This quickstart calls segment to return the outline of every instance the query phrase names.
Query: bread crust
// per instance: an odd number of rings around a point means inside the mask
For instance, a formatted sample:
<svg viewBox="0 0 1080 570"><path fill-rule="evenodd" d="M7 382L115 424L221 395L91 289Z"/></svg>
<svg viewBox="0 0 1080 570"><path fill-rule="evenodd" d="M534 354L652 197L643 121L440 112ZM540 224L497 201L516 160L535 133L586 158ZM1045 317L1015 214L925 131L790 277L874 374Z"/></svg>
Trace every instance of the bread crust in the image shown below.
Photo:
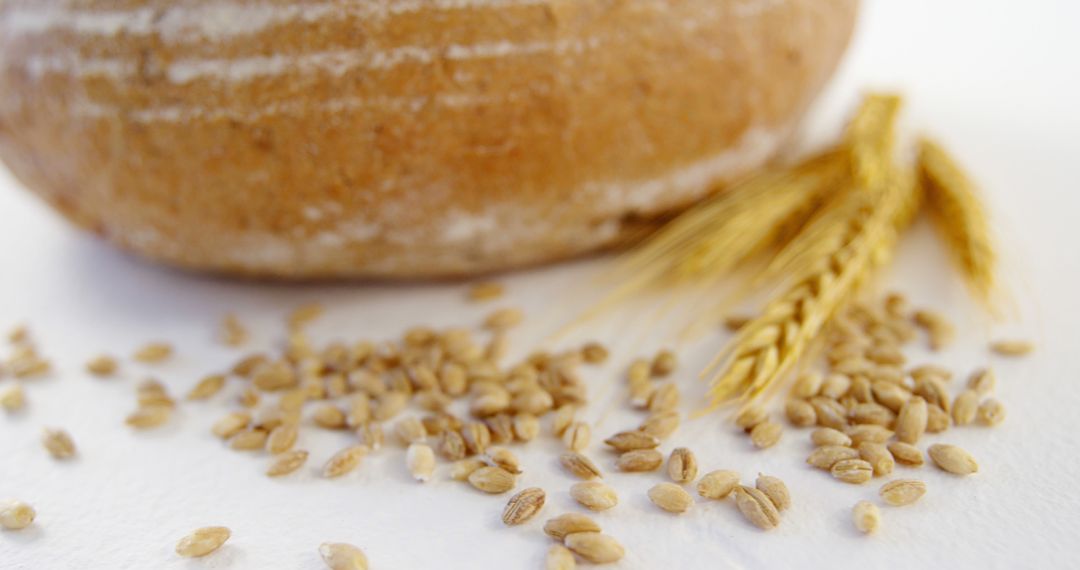
<svg viewBox="0 0 1080 570"><path fill-rule="evenodd" d="M19 179L73 221L126 249L172 265L224 273L287 278L364 277L431 277L472 274L553 260L611 245L661 214L682 208L773 157L835 67L846 46L856 14L856 0L748 1L722 0L398 0L393 2L226 0L162 1L140 0L25 0L0 3L0 155Z"/></svg>

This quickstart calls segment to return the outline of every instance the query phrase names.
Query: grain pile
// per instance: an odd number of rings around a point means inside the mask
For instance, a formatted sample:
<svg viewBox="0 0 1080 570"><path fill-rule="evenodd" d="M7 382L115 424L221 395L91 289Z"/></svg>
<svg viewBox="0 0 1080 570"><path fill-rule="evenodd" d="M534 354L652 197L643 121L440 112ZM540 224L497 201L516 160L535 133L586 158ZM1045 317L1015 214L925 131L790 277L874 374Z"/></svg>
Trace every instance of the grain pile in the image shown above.
<svg viewBox="0 0 1080 570"><path fill-rule="evenodd" d="M993 396L996 377L990 368L975 369L963 383L942 366L909 362L905 351L915 342L943 351L956 339L953 324L935 311L911 308L903 295L892 293L877 302L855 301L864 285L885 261L921 204L965 219L964 226L948 234L950 247L974 290L989 304L993 288L994 257L985 219L968 181L940 147L924 141L917 175L892 163L897 97L872 96L865 102L840 146L786 170L765 173L738 191L694 208L630 256L621 267L636 274L616 290L612 303L666 281L686 282L723 275L752 256L773 248L775 255L756 279L773 279L779 291L756 315L722 319L737 335L707 370L713 405L739 402L732 419L757 449L771 449L785 436L785 425L808 431L813 450L804 461L838 482L859 486L878 479L881 504L900 508L933 493L921 479L890 478L897 469L916 469L928 462L955 476L971 475L980 469L971 453L943 442L921 449L924 435L966 425L995 426L1005 420L1005 406ZM517 488L525 466L511 448L545 437L561 441L560 466L577 481L564 491L586 512L617 509L623 499L589 451L592 441L602 441L616 470L659 479L647 492L647 499L667 516L692 516L696 502L726 501L751 525L766 531L779 526L794 497L778 476L759 474L751 483L726 466L702 466L690 446L675 447L666 457L660 450L684 422L678 355L668 350L630 360L624 371L625 404L641 413L637 425L602 435L580 418L589 398L580 369L607 363L609 350L599 341L556 353L541 350L508 363L510 331L525 320L522 311L508 306L490 312L479 329L412 327L396 340L313 343L308 329L325 311L313 303L289 314L280 351L243 353L228 369L209 372L178 400L163 383L148 378L135 388L135 408L124 421L133 430L152 430L171 423L178 405L221 405L220 393L234 383L243 388L209 429L229 450L266 456L265 476L288 477L313 461L322 477L335 479L364 468L365 458L399 446L406 471L420 484L447 477L483 495L500 496L501 523L512 528L543 519L543 532L558 542L547 551L547 568L574 568L578 560L601 565L623 559L627 549L589 516L574 512L540 518L550 493L540 487ZM22 326L10 334L13 349L2 369L21 381L45 375L51 368ZM196 530L175 545L178 556L197 557L212 554L233 536L228 528L216 526ZM331 569L368 569L367 555L348 543L323 543L317 551ZM350 444L319 458L297 444L306 429L350 433ZM884 517L873 501L859 501L851 511L855 527L864 534L879 531ZM251 336L239 317L227 314L216 332L223 345L240 350ZM62 429L49 429L42 438L45 449L57 460L76 456L75 440ZM0 522L10 530L30 525L36 513L25 503L11 502L0 508ZM158 365L174 356L174 346L150 341L130 355L133 362ZM84 364L94 377L110 377L124 366L118 359L103 353ZM472 303L495 301L505 293L502 284L484 281L467 291ZM0 390L0 406L16 414L26 402L20 383ZM992 343L994 353L1017 357L1033 351L1031 343L1013 338ZM779 415L764 398L779 393L787 393ZM790 377L793 381L785 391L778 384Z"/></svg>

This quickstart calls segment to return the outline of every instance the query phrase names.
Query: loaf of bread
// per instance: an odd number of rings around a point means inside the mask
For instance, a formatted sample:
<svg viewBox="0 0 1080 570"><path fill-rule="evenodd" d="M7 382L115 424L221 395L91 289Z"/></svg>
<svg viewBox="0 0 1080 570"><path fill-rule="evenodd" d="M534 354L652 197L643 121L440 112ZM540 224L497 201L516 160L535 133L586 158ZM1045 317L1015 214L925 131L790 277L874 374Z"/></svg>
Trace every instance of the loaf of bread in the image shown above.
<svg viewBox="0 0 1080 570"><path fill-rule="evenodd" d="M10 0L0 3L0 156L20 180L71 220L128 250L172 265L224 273L291 278L354 277L428 277L473 274L547 261L605 247L759 166L782 146L847 47L857 0Z"/></svg>

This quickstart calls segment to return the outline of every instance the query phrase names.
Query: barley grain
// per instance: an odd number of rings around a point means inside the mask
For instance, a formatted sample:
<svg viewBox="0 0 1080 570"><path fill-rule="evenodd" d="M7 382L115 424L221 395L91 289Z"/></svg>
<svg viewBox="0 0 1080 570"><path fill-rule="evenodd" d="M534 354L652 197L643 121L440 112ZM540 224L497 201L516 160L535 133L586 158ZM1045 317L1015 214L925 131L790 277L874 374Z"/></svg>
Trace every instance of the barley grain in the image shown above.
<svg viewBox="0 0 1080 570"><path fill-rule="evenodd" d="M654 449L660 445L660 438L638 430L620 432L604 440L605 444L620 452L642 449Z"/></svg>
<svg viewBox="0 0 1080 570"><path fill-rule="evenodd" d="M227 527L207 527L199 528L183 538L177 543L175 550L178 555L188 558L205 556L219 549L231 536L231 532Z"/></svg>
<svg viewBox="0 0 1080 570"><path fill-rule="evenodd" d="M91 374L100 377L105 377L113 375L119 367L115 359L107 355L98 355L86 363L86 370Z"/></svg>
<svg viewBox="0 0 1080 570"><path fill-rule="evenodd" d="M168 421L171 415L171 408L167 406L157 405L152 405L148 406L141 406L132 413L127 416L125 423L130 427L137 429L150 429L161 426Z"/></svg>
<svg viewBox="0 0 1080 570"><path fill-rule="evenodd" d="M602 476L598 466L586 456L576 452L568 452L560 455L559 460L561 465L570 473L576 477L586 480L597 478Z"/></svg>
<svg viewBox="0 0 1080 570"><path fill-rule="evenodd" d="M827 445L816 448L807 459L807 463L817 468L825 470L829 470L840 461L856 459L859 457L859 452L855 449L834 445Z"/></svg>
<svg viewBox="0 0 1080 570"><path fill-rule="evenodd" d="M785 414L789 422L796 427L809 427L817 424L817 416L814 408L809 402L799 399L791 399L786 402L785 407Z"/></svg>
<svg viewBox="0 0 1080 570"><path fill-rule="evenodd" d="M968 380L967 386L981 396L983 396L993 391L996 384L996 376L992 369L986 368L981 368L972 373Z"/></svg>
<svg viewBox="0 0 1080 570"><path fill-rule="evenodd" d="M251 421L251 415L247 412L232 412L223 417L213 424L211 431L215 435L223 439L228 439L246 427Z"/></svg>
<svg viewBox="0 0 1080 570"><path fill-rule="evenodd" d="M887 444L887 448L897 462L905 465L917 467L923 465L924 461L923 453L918 448L913 445L898 441L894 441Z"/></svg>
<svg viewBox="0 0 1080 570"><path fill-rule="evenodd" d="M591 429L588 424L581 422L574 422L563 434L563 440L567 448L572 451L580 452L588 446L591 438Z"/></svg>
<svg viewBox="0 0 1080 570"><path fill-rule="evenodd" d="M792 389L791 393L792 397L802 399L808 399L813 397L819 395L824 379L820 373L814 372L805 372L798 377Z"/></svg>
<svg viewBox="0 0 1080 570"><path fill-rule="evenodd" d="M857 447L864 442L883 443L893 436L894 432L884 427L873 424L855 425L848 429L846 433L851 440L851 445Z"/></svg>
<svg viewBox="0 0 1080 570"><path fill-rule="evenodd" d="M658 470L661 466L663 462L663 456L658 450L652 449L643 449L625 452L620 455L616 462L616 466L620 471L627 472L649 472Z"/></svg>
<svg viewBox="0 0 1080 570"><path fill-rule="evenodd" d="M499 447L492 447L487 450L486 458L486 462L493 466L499 467L513 474L517 475L522 473L520 462L516 455L508 449Z"/></svg>
<svg viewBox="0 0 1080 570"><path fill-rule="evenodd" d="M502 522L508 526L514 526L519 525L531 519L541 511L546 501L546 494L542 489L534 487L528 488L514 495L508 502L502 514Z"/></svg>
<svg viewBox="0 0 1080 570"><path fill-rule="evenodd" d="M319 548L319 554L329 570L369 570L368 561L366 556L361 549L350 544L342 543L322 543Z"/></svg>
<svg viewBox="0 0 1080 570"><path fill-rule="evenodd" d="M648 492L649 499L657 506L666 511L677 514L686 512L693 505L693 499L683 488L676 484L663 482L655 485Z"/></svg>
<svg viewBox="0 0 1080 570"><path fill-rule="evenodd" d="M461 434L464 443L469 454L483 454L487 449L491 441L490 431L483 422L469 422L462 427Z"/></svg>
<svg viewBox="0 0 1080 570"><path fill-rule="evenodd" d="M928 408L927 401L920 397L916 396L905 402L897 416L895 434L898 440L905 443L916 444L926 430L928 418Z"/></svg>
<svg viewBox="0 0 1080 570"><path fill-rule="evenodd" d="M62 460L72 458L76 453L76 447L74 442L70 435L65 431L61 429L46 428L43 430L42 441L43 445L53 458Z"/></svg>
<svg viewBox="0 0 1080 570"><path fill-rule="evenodd" d="M865 460L859 459L843 459L833 464L829 471L833 477L843 482L853 484L862 484L867 482L873 477L873 466Z"/></svg>
<svg viewBox="0 0 1080 570"><path fill-rule="evenodd" d="M1018 357L1027 355L1034 351L1034 345L1031 341L1016 339L1010 339L1008 340L1000 340L991 342L990 349L995 353L1002 356L1011 357Z"/></svg>
<svg viewBox="0 0 1080 570"><path fill-rule="evenodd" d="M680 420L678 413L674 411L665 411L652 414L640 425L638 429L643 432L661 439L667 438L677 430Z"/></svg>
<svg viewBox="0 0 1080 570"><path fill-rule="evenodd" d="M678 406L680 401L680 394L677 386L673 383L669 382L661 386L654 391L649 398L648 403L648 410L653 413L663 411L675 410Z"/></svg>
<svg viewBox="0 0 1080 570"><path fill-rule="evenodd" d="M785 483L777 477L759 474L755 482L755 487L767 496L772 502L778 511L783 511L791 507L791 500L790 493Z"/></svg>
<svg viewBox="0 0 1080 570"><path fill-rule="evenodd" d="M524 315L520 309L512 308L503 308L490 313L484 322L484 327L491 330L499 331L511 328L521 323L524 319Z"/></svg>
<svg viewBox="0 0 1080 570"><path fill-rule="evenodd" d="M852 446L852 439L846 434L835 429L829 428L817 428L811 434L811 441L816 446Z"/></svg>
<svg viewBox="0 0 1080 570"><path fill-rule="evenodd" d="M25 393L21 384L15 384L0 391L0 406L7 412L15 412L24 408L26 404L26 400Z"/></svg>
<svg viewBox="0 0 1080 570"><path fill-rule="evenodd" d="M778 526L780 519L779 513L772 501L767 495L758 489L740 485L735 490L736 506L747 520L762 530L770 530Z"/></svg>
<svg viewBox="0 0 1080 570"><path fill-rule="evenodd" d="M865 534L870 534L876 532L880 526L881 517L879 508L871 502L863 500L858 502L854 507L852 511L853 522L857 530Z"/></svg>
<svg viewBox="0 0 1080 570"><path fill-rule="evenodd" d="M470 474L467 479L470 484L475 488L485 493L492 494L501 494L513 489L516 483L516 479L514 475L498 467L486 466L477 469Z"/></svg>
<svg viewBox="0 0 1080 570"><path fill-rule="evenodd" d="M409 471L413 478L420 482L426 482L430 480L433 475L436 463L434 451L429 445L422 443L413 443L408 446L406 454L406 464Z"/></svg>
<svg viewBox="0 0 1080 570"><path fill-rule="evenodd" d="M270 477L280 477L294 472L305 464L309 456L309 452L304 450L293 450L281 454L275 458L266 471L266 475Z"/></svg>
<svg viewBox="0 0 1080 570"><path fill-rule="evenodd" d="M675 482L683 484L692 482L697 477L698 469L698 463L695 455L689 448L681 447L673 450L668 460L668 475Z"/></svg>
<svg viewBox="0 0 1080 570"><path fill-rule="evenodd" d="M477 458L466 458L454 462L451 466L450 475L453 480L460 481L467 481L468 477L475 471L480 468L489 465L484 461Z"/></svg>
<svg viewBox="0 0 1080 570"><path fill-rule="evenodd" d="M893 481L886 483L880 488L879 494L886 503L893 506L903 506L911 504L919 500L926 492L926 484L922 481L910 479L898 479Z"/></svg>
<svg viewBox="0 0 1080 570"><path fill-rule="evenodd" d="M926 431L928 433L939 433L948 429L951 423L950 415L939 406L935 405L928 405Z"/></svg>
<svg viewBox="0 0 1080 570"><path fill-rule="evenodd" d="M468 450L464 440L457 431L449 430L444 432L438 448L441 455L445 458L452 461L460 460L466 457Z"/></svg>
<svg viewBox="0 0 1080 570"><path fill-rule="evenodd" d="M768 420L767 412L761 406L756 404L748 404L739 411L736 415L734 421L737 426L748 432L758 425Z"/></svg>
<svg viewBox="0 0 1080 570"><path fill-rule="evenodd" d="M978 406L977 413L977 417L980 423L989 426L995 426L1003 422L1005 418L1005 409L1003 404L995 399L991 398L984 401Z"/></svg>
<svg viewBox="0 0 1080 570"><path fill-rule="evenodd" d="M580 504L593 511L602 511L612 508L618 504L618 497L614 489L602 482L596 481L586 481L572 485L570 492L571 497Z"/></svg>
<svg viewBox="0 0 1080 570"><path fill-rule="evenodd" d="M625 550L621 544L612 537L596 532L579 532L567 535L564 539L564 543L567 548L585 560L594 564L603 564L616 562L625 556Z"/></svg>
<svg viewBox="0 0 1080 570"><path fill-rule="evenodd" d="M955 399L952 406L952 415L953 423L958 426L968 425L973 422L976 418L979 405L979 393L972 389L967 389L958 395Z"/></svg>
<svg viewBox="0 0 1080 570"><path fill-rule="evenodd" d="M32 506L24 502L15 500L5 500L0 503L0 527L9 530L21 530L31 525L36 517L36 511Z"/></svg>
<svg viewBox="0 0 1080 570"><path fill-rule="evenodd" d="M771 447L777 443L781 438L783 429L781 425L770 421L766 421L757 425L751 430L750 435L751 441L757 448L762 449Z"/></svg>
<svg viewBox="0 0 1080 570"><path fill-rule="evenodd" d="M938 467L947 472L959 475L967 475L972 474L978 471L978 465L974 458L966 451L959 447L947 444L935 444L928 447L928 452L931 458Z"/></svg>
<svg viewBox="0 0 1080 570"><path fill-rule="evenodd" d="M589 342L582 347L581 351L583 359L586 363L593 364L600 364L604 362L608 359L609 355L608 349L601 344L596 342Z"/></svg>
<svg viewBox="0 0 1080 570"><path fill-rule="evenodd" d="M732 493L739 483L740 477L737 472L728 470L718 470L707 473L698 483L697 490L699 495L705 498L718 500L726 497Z"/></svg>
<svg viewBox="0 0 1080 570"><path fill-rule="evenodd" d="M677 358L674 353L669 350L662 350L655 355L651 364L650 371L652 376L660 378L666 377L672 373L677 367Z"/></svg>
<svg viewBox="0 0 1080 570"><path fill-rule="evenodd" d="M545 559L545 570L576 570L576 562L571 551L562 545L552 545L547 552Z"/></svg>
<svg viewBox="0 0 1080 570"><path fill-rule="evenodd" d="M512 418L514 435L519 441L526 442L532 441L539 435L540 425L538 418L534 414L518 413Z"/></svg>
<svg viewBox="0 0 1080 570"><path fill-rule="evenodd" d="M546 521L543 527L544 532L551 537L561 541L569 534L585 532L601 532L601 527L591 518L584 514L572 513L568 513L553 518Z"/></svg>
<svg viewBox="0 0 1080 570"><path fill-rule="evenodd" d="M891 474L895 467L895 460L884 443L862 442L858 447L859 457L868 463L872 466L874 476L883 476Z"/></svg>
<svg viewBox="0 0 1080 570"><path fill-rule="evenodd" d="M342 476L356 469L365 455L369 452L369 448L364 445L354 445L336 452L324 465L322 471L323 478L334 478Z"/></svg>
<svg viewBox="0 0 1080 570"><path fill-rule="evenodd" d="M138 349L133 355L133 359L139 362L146 363L159 363L169 358L173 352L172 346L166 343L158 342L153 342L145 345Z"/></svg>

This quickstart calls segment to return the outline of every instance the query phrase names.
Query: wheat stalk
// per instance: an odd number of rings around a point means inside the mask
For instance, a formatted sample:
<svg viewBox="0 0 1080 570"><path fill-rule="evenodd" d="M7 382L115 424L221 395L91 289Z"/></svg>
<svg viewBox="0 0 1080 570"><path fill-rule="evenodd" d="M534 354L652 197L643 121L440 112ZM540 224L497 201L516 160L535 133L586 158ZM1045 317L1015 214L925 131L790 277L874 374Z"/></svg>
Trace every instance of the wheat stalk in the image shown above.
<svg viewBox="0 0 1080 570"><path fill-rule="evenodd" d="M918 171L923 192L936 227L948 246L952 256L973 293L989 308L993 309L992 298L995 286L997 262L996 250L985 207L974 185L963 171L942 147L930 140L922 139L919 144Z"/></svg>

